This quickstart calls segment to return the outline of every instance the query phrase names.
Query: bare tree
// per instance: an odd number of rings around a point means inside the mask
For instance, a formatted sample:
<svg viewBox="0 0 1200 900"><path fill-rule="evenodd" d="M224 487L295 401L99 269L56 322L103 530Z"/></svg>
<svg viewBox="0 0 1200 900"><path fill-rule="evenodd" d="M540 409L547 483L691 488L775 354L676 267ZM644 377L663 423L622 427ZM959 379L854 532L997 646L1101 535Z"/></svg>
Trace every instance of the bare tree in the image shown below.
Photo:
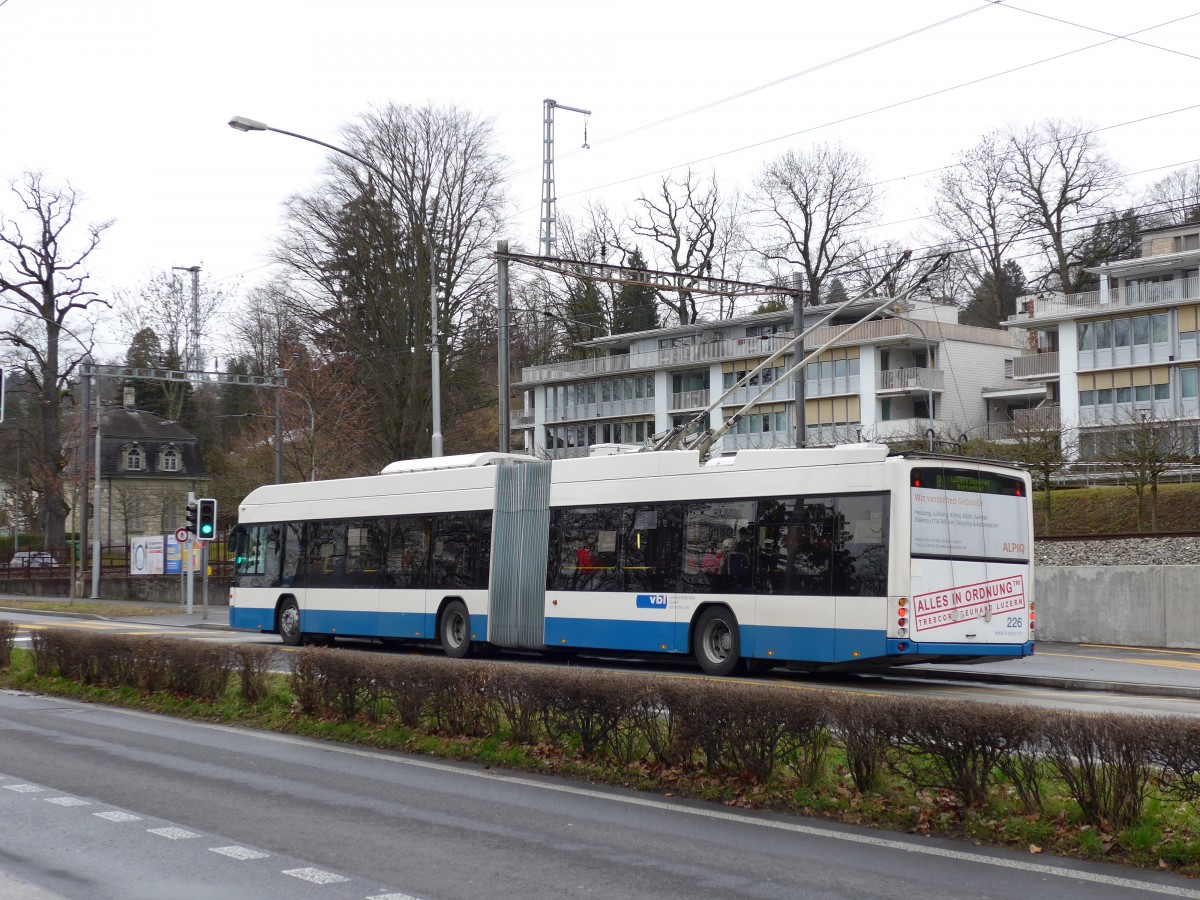
<svg viewBox="0 0 1200 900"><path fill-rule="evenodd" d="M430 286L435 277L440 356L445 373L443 407L448 422L461 410L475 409L494 384L482 367L457 365L467 348L463 341L486 333L477 323L494 319L494 269L489 258L505 211L503 160L495 151L492 125L456 108L389 105L366 114L342 130L348 149L373 164L373 170L339 154L329 158L327 177L317 189L288 201L288 227L276 254L291 272L290 304L307 327L307 337L354 373L353 382L364 387L374 426L371 432L379 462L427 454L430 429ZM387 174L383 185L374 169Z"/></svg>
<svg viewBox="0 0 1200 900"><path fill-rule="evenodd" d="M803 154L790 151L767 164L755 179L758 203L763 209L763 227L768 239L761 253L772 267L787 269L782 275L798 268L803 274L813 304L821 302L828 282L862 269L863 244L856 230L875 224L878 214L878 198L864 158L841 145L819 144Z"/></svg>
<svg viewBox="0 0 1200 900"><path fill-rule="evenodd" d="M974 147L959 154L956 164L942 173L935 187L932 218L949 248L955 252L953 258L959 268L967 274L972 288L977 294L981 287L990 297L979 298L984 306L994 309L1001 318L1006 298L1002 294L1002 286L1005 282L1005 265L1032 225L1019 204L1013 174L1013 158L1005 139L999 132L989 132Z"/></svg>
<svg viewBox="0 0 1200 900"><path fill-rule="evenodd" d="M642 194L636 202L638 209L630 218L629 229L632 234L649 242L650 252L644 255L652 267L675 273L675 291L659 291L659 300L681 324L695 324L705 310L704 295L697 295L694 290L701 277L738 277L742 269L744 238L743 204L738 194L723 195L713 173L705 179L689 167L680 177L664 176L653 195ZM718 302L714 313L720 315L732 310L732 298L726 298ZM628 256L635 248L624 244L621 251Z"/></svg>
<svg viewBox="0 0 1200 900"><path fill-rule="evenodd" d="M68 184L60 189L47 184L42 173L29 172L10 184L21 210L17 218L0 218L0 308L19 316L17 321L0 332L0 339L17 347L23 353L22 367L40 394L41 447L39 457L31 470L42 499L48 547L64 545L67 506L62 478L66 464L61 418L62 399L69 378L89 348L81 345L77 351L63 351L64 332L70 343L80 343L66 323L95 305L109 306L87 287L87 262L111 222L83 226L74 220L82 197Z"/></svg>
<svg viewBox="0 0 1200 900"><path fill-rule="evenodd" d="M1114 465L1127 481L1137 498L1137 522L1139 531L1145 530L1149 513L1149 530L1157 531L1157 506L1159 482L1164 475L1194 459L1195 453L1196 427L1186 427L1174 420L1157 418L1150 410L1128 410L1116 418L1112 428L1104 433L1097 449L1097 458Z"/></svg>
<svg viewBox="0 0 1200 900"><path fill-rule="evenodd" d="M1001 458L1008 458L1030 472L1034 490L1043 491L1044 534L1052 534L1052 489L1055 478L1070 466L1071 462L1078 454L1078 434L1075 428L1063 424L1056 418L1030 417L1024 421L1014 423L1011 433L1013 442L1009 444L990 444Z"/></svg>
<svg viewBox="0 0 1200 900"><path fill-rule="evenodd" d="M1081 267L1091 258L1105 255L1096 246L1091 232L1077 227L1111 212L1112 204L1123 187L1120 169L1101 147L1089 128L1082 123L1050 119L1021 130L1012 129L1006 135L1011 159L1011 187L1031 238L1045 257L1046 269L1041 282L1069 294L1081 290L1086 276Z"/></svg>
<svg viewBox="0 0 1200 900"><path fill-rule="evenodd" d="M1194 164L1177 169L1154 183L1147 191L1142 204L1156 207L1147 211L1146 218L1157 225L1166 226L1200 221L1200 164Z"/></svg>

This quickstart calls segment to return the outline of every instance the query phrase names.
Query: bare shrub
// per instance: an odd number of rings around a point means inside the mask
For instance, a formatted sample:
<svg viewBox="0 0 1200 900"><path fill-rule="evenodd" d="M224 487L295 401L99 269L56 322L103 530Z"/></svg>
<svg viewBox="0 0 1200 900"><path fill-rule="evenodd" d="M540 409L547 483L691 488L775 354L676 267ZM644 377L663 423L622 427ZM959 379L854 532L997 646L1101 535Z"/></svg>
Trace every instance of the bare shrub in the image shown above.
<svg viewBox="0 0 1200 900"><path fill-rule="evenodd" d="M436 728L448 734L477 737L494 734L498 729L496 710L488 703L487 685L489 681L489 666L463 662L459 660L431 658L423 661L428 665L430 680L429 711Z"/></svg>
<svg viewBox="0 0 1200 900"><path fill-rule="evenodd" d="M35 673L40 676L49 676L56 675L84 682L88 676L88 658L82 646L84 635L65 629L46 629L33 632L31 636L31 647L34 657Z"/></svg>
<svg viewBox="0 0 1200 900"><path fill-rule="evenodd" d="M782 729L778 751L778 761L807 787L815 784L825 770L828 750L831 742L828 696L823 693L806 692L795 695L795 701L788 703L780 709Z"/></svg>
<svg viewBox="0 0 1200 900"><path fill-rule="evenodd" d="M765 779L774 771L786 730L787 708L798 699L793 692L781 689L712 682L705 683L671 695L672 712L677 717L676 747L684 754L697 751L703 754L706 766L709 770L756 779Z"/></svg>
<svg viewBox="0 0 1200 900"><path fill-rule="evenodd" d="M433 687L425 660L411 657L385 657L377 672L380 687L381 697L387 700L403 725L410 728L418 727L427 713Z"/></svg>
<svg viewBox="0 0 1200 900"><path fill-rule="evenodd" d="M493 664L493 675L486 688L489 698L498 708L508 726L511 739L516 742L529 745L537 743L542 734L541 724L543 711L557 673L551 675L533 667L498 664Z"/></svg>
<svg viewBox="0 0 1200 900"><path fill-rule="evenodd" d="M900 741L892 760L894 768L912 784L920 788L938 788L954 792L966 806L977 807L986 803L989 789L1006 748L1016 742L1014 724L1022 719L1020 708L971 702L937 703L919 701L906 704L899 721Z"/></svg>
<svg viewBox="0 0 1200 900"><path fill-rule="evenodd" d="M1193 804L1200 802L1200 720L1176 716L1157 717L1151 725L1155 730L1155 763L1160 771L1160 787L1164 795L1170 798Z"/></svg>
<svg viewBox="0 0 1200 900"><path fill-rule="evenodd" d="M11 667L12 654L18 630L16 623L6 620L0 620L0 670L5 670Z"/></svg>
<svg viewBox="0 0 1200 900"><path fill-rule="evenodd" d="M315 715L322 706L322 694L324 690L323 675L321 664L321 655L324 648L308 646L298 652L288 654L290 672L289 681L290 687L300 707L301 712L306 715Z"/></svg>
<svg viewBox="0 0 1200 900"><path fill-rule="evenodd" d="M1009 721L1008 743L1003 749L995 764L1017 792L1025 811L1030 814L1041 811L1043 804L1041 785L1047 767L1046 754L1045 722L1050 713L1044 710L1023 706Z"/></svg>
<svg viewBox="0 0 1200 900"><path fill-rule="evenodd" d="M866 793L878 787L880 774L887 764L891 750L899 736L899 725L889 698L842 694L832 695L830 709L836 733L845 753L847 768L857 791Z"/></svg>
<svg viewBox="0 0 1200 900"><path fill-rule="evenodd" d="M274 652L270 647L255 645L236 645L230 648L233 659L233 664L238 676L239 689L242 699L248 703L256 703L266 696L269 684L269 671Z"/></svg>
<svg viewBox="0 0 1200 900"><path fill-rule="evenodd" d="M161 641L165 664L167 668L164 689L179 696L205 701L214 701L220 699L227 689L232 669L232 661L226 647L202 643L192 640L169 639Z"/></svg>
<svg viewBox="0 0 1200 900"><path fill-rule="evenodd" d="M137 675L137 685L144 693L155 693L166 689L170 668L170 654L160 639L146 637L131 641L130 652Z"/></svg>
<svg viewBox="0 0 1200 900"><path fill-rule="evenodd" d="M580 752L585 758L594 759L610 753L617 754L622 744L622 724L628 722L628 712L638 704L639 698L634 679L627 676L594 671L574 669L558 672L547 709L552 705L554 714L545 718L551 723L549 730L554 738L560 740L570 737L578 739Z"/></svg>
<svg viewBox="0 0 1200 900"><path fill-rule="evenodd" d="M318 658L322 677L321 705L320 710L323 714L344 722L354 721L367 709L374 709L376 698L375 682L369 670L369 659L359 652L326 648L319 648L321 652Z"/></svg>
<svg viewBox="0 0 1200 900"><path fill-rule="evenodd" d="M1067 785L1087 821L1096 826L1123 828L1136 823L1140 817L1153 772L1154 758L1153 735L1162 729L1153 717L1107 715L1103 717L1073 713L1061 713L1045 720L1048 761Z"/></svg>

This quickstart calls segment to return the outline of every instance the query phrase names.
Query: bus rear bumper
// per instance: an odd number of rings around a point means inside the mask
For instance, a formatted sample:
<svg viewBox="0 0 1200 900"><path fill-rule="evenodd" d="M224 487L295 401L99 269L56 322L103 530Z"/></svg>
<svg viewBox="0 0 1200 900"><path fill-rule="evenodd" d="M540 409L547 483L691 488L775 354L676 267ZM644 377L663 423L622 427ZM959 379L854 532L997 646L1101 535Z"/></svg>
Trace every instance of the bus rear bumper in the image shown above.
<svg viewBox="0 0 1200 900"><path fill-rule="evenodd" d="M889 638L887 642L887 656L897 662L910 659L914 661L936 658L975 659L981 661L1000 658L1023 658L1034 654L1034 640L1019 644L982 644L926 642L916 642L909 640Z"/></svg>

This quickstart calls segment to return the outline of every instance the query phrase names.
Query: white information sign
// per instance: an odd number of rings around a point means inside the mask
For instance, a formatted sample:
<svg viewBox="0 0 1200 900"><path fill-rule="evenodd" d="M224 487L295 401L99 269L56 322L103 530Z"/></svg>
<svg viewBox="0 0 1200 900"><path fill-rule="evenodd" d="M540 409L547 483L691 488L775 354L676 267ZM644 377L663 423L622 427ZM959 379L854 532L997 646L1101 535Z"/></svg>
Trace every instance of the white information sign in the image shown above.
<svg viewBox="0 0 1200 900"><path fill-rule="evenodd" d="M164 538L161 534L156 536L130 537L130 575L160 575L164 573Z"/></svg>

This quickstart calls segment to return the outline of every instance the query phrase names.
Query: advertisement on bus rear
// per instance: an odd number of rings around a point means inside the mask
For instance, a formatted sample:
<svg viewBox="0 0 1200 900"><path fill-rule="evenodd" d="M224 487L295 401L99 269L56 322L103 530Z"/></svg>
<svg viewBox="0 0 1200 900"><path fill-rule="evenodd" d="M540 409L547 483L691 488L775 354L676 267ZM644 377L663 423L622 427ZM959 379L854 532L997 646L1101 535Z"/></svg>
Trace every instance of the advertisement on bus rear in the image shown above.
<svg viewBox="0 0 1200 900"><path fill-rule="evenodd" d="M909 611L911 634L915 641L965 643L1011 643L1028 641L1031 543L1028 500L1021 482L1011 477L956 469L929 469L914 470L910 495L911 517L911 607Z"/></svg>

